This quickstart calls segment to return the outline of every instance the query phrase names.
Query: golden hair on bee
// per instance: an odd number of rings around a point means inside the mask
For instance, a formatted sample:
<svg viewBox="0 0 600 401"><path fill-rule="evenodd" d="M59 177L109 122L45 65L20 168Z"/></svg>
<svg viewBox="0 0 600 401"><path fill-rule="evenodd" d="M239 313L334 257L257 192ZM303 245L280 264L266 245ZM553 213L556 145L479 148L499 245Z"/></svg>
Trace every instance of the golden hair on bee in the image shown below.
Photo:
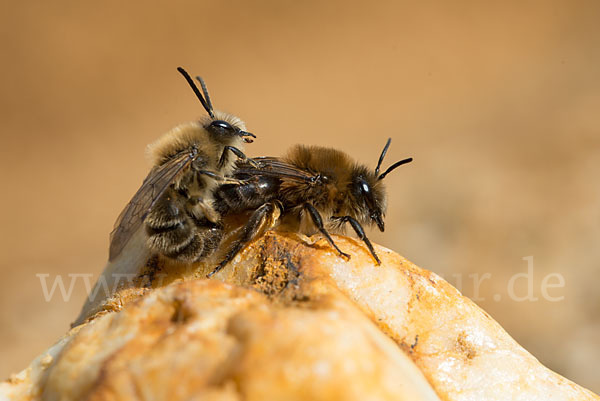
<svg viewBox="0 0 600 401"><path fill-rule="evenodd" d="M393 164L384 172L380 174L380 168L391 142L389 138L374 170L355 161L345 153L336 149L314 146L296 145L282 157L259 157L254 159L258 167L251 166L241 161L234 173L234 177L244 180L242 184L235 186L227 185L219 186L214 194L221 216L253 210L239 237L231 246L224 259L211 274L215 273L225 266L246 244L267 228L267 223L308 235L319 231L339 255L345 258L350 257L337 247L329 232L342 232L348 224L366 245L378 265L380 261L362 226L375 225L383 232L385 228L384 217L387 202L385 187L382 181L391 171L404 164L411 162L412 158L403 159Z"/></svg>
<svg viewBox="0 0 600 401"><path fill-rule="evenodd" d="M314 205L325 218L325 226L335 232L343 232L346 224L338 219L330 219L329 216L351 216L359 222L366 225L377 224L382 232L384 228L383 219L387 205L385 187L383 181L378 178L378 174L364 165L355 161L346 153L337 149L317 146L296 145L288 151L282 160L304 171L314 174L319 185L312 183L302 183L295 180L282 180L281 190L285 198L290 200L293 204L301 205L308 200Z"/></svg>
<svg viewBox="0 0 600 401"><path fill-rule="evenodd" d="M245 125L239 118L213 109L212 103L203 78L196 77L202 89L202 93L187 72L181 67L177 68L194 92L208 115L200 120L181 124L169 131L148 147L147 152L154 165L140 188L118 218L111 236L109 261L117 257L135 232L143 225L148 236L147 245L153 253L184 262L191 262L207 255L214 250L222 234L219 224L220 216L214 209L213 190L219 183L236 183L240 181L229 177L237 160L249 160L242 151L242 144L251 142L254 135L246 131Z"/></svg>
<svg viewBox="0 0 600 401"><path fill-rule="evenodd" d="M147 155L153 165L161 165L181 151L196 146L200 146L205 147L207 156L216 155L220 156L220 152L222 152L223 145L235 146L239 149L243 148L243 143L248 141L243 137L239 136L235 136L226 140L217 136L206 128L214 121L222 121L230 125L240 131L245 132L246 128L245 123L237 117L221 111L215 110L214 115L215 120L209 117L204 117L197 121L183 123L173 128L147 147ZM222 173L226 175L230 173L233 167L233 161L223 167ZM214 163L218 163L217 159Z"/></svg>

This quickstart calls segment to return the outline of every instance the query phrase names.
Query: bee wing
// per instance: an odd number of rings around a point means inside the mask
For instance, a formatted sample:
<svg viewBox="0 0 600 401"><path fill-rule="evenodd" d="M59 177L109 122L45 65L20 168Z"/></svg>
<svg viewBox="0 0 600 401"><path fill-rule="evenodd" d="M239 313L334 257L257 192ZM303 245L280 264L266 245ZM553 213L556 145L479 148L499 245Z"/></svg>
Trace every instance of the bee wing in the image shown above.
<svg viewBox="0 0 600 401"><path fill-rule="evenodd" d="M115 223L114 228L110 235L109 261L113 260L121 253L125 246L132 236L140 227L149 212L156 202L178 175L183 170L194 160L197 158L197 153L194 149L180 153L162 165L154 167L144 180L141 186L120 214Z"/></svg>
<svg viewBox="0 0 600 401"><path fill-rule="evenodd" d="M278 178L295 180L303 182L313 182L317 177L317 175L288 163L279 158L273 157L258 157L252 159L259 164L259 167L254 167L246 162L239 163L234 174L239 174L253 176L257 176L262 175L280 177Z"/></svg>

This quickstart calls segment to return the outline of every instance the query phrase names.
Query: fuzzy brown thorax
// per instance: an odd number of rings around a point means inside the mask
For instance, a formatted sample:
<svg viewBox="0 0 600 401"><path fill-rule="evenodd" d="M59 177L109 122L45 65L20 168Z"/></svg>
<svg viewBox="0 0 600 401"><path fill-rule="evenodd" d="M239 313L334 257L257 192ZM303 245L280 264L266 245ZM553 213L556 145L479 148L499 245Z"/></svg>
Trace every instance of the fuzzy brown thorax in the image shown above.
<svg viewBox="0 0 600 401"><path fill-rule="evenodd" d="M361 224L372 225L377 223L377 215L381 220L385 213L386 205L385 186L370 169L356 162L343 152L336 149L314 146L296 145L285 155L284 160L300 169L305 170L320 177L313 183L306 183L299 185L295 183L283 183L281 188L285 199L292 204L300 205L306 200L310 200L315 207L322 213L330 228L335 230L339 228L339 224L330 218L334 216L350 216L358 220Z"/></svg>

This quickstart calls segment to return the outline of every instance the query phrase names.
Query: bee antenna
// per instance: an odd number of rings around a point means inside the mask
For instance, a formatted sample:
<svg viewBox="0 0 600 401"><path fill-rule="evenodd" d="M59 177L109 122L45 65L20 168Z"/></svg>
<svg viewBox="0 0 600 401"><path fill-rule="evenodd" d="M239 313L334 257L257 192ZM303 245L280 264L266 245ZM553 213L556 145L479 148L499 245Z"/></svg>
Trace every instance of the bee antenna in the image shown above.
<svg viewBox="0 0 600 401"><path fill-rule="evenodd" d="M391 138L388 138L388 139L380 156L378 162L377 166L375 170L375 175L378 175L379 173L380 168L388 149L391 143Z"/></svg>
<svg viewBox="0 0 600 401"><path fill-rule="evenodd" d="M196 76L197 81L198 80L201 85L202 90L208 106L210 110L209 114L211 114L211 117L215 117L212 115L213 109L213 107L210 98L207 88L207 87L204 81L200 76Z"/></svg>
<svg viewBox="0 0 600 401"><path fill-rule="evenodd" d="M409 163L413 161L413 160L412 156L411 158L404 159L395 163L388 168L385 172L378 176L378 180L380 180L384 179L386 175L401 165Z"/></svg>
<svg viewBox="0 0 600 401"><path fill-rule="evenodd" d="M211 105L209 108L209 105L202 95L202 94L190 76L182 67L178 67L177 69L184 77L192 89L211 118L214 118L213 110ZM207 93L203 84L203 88L206 94Z"/></svg>

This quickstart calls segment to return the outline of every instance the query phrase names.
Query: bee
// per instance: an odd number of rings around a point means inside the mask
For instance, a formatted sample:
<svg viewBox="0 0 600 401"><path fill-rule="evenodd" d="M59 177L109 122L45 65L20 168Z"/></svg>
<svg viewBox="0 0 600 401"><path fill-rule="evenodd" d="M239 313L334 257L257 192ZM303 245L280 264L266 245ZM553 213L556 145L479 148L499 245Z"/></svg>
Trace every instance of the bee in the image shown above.
<svg viewBox="0 0 600 401"><path fill-rule="evenodd" d="M252 165L252 160L248 159L242 151L242 144L251 142L256 136L246 130L245 125L238 117L214 110L204 81L200 77L196 77L202 89L202 93L187 72L181 67L177 68L194 92L208 115L199 121L188 122L175 127L149 146L148 150L153 166L139 189L118 217L110 237L109 261L115 260L135 233L144 225L147 236L146 244L150 251L181 262L189 263L211 254L220 242L223 233L219 214L214 208L213 191L220 184L238 184L239 180L229 177L237 160L245 160Z"/></svg>
<svg viewBox="0 0 600 401"><path fill-rule="evenodd" d="M380 169L391 142L391 137L385 144L374 171L356 162L344 152L335 149L315 146L296 145L283 158L267 157L253 158L259 166L252 166L246 161L240 161L233 176L244 181L241 185L224 184L217 188L214 195L218 212L223 215L252 211L238 238L233 242L221 263L210 273L209 277L223 268L249 242L267 229L276 226L308 234L320 232L340 256L346 259L350 257L336 245L330 234L343 232L346 225L350 226L367 247L377 264L381 262L362 225L376 225L382 233L385 228L384 219L386 208L386 192L383 180L394 169L413 160L409 158L397 161L381 174Z"/></svg>

